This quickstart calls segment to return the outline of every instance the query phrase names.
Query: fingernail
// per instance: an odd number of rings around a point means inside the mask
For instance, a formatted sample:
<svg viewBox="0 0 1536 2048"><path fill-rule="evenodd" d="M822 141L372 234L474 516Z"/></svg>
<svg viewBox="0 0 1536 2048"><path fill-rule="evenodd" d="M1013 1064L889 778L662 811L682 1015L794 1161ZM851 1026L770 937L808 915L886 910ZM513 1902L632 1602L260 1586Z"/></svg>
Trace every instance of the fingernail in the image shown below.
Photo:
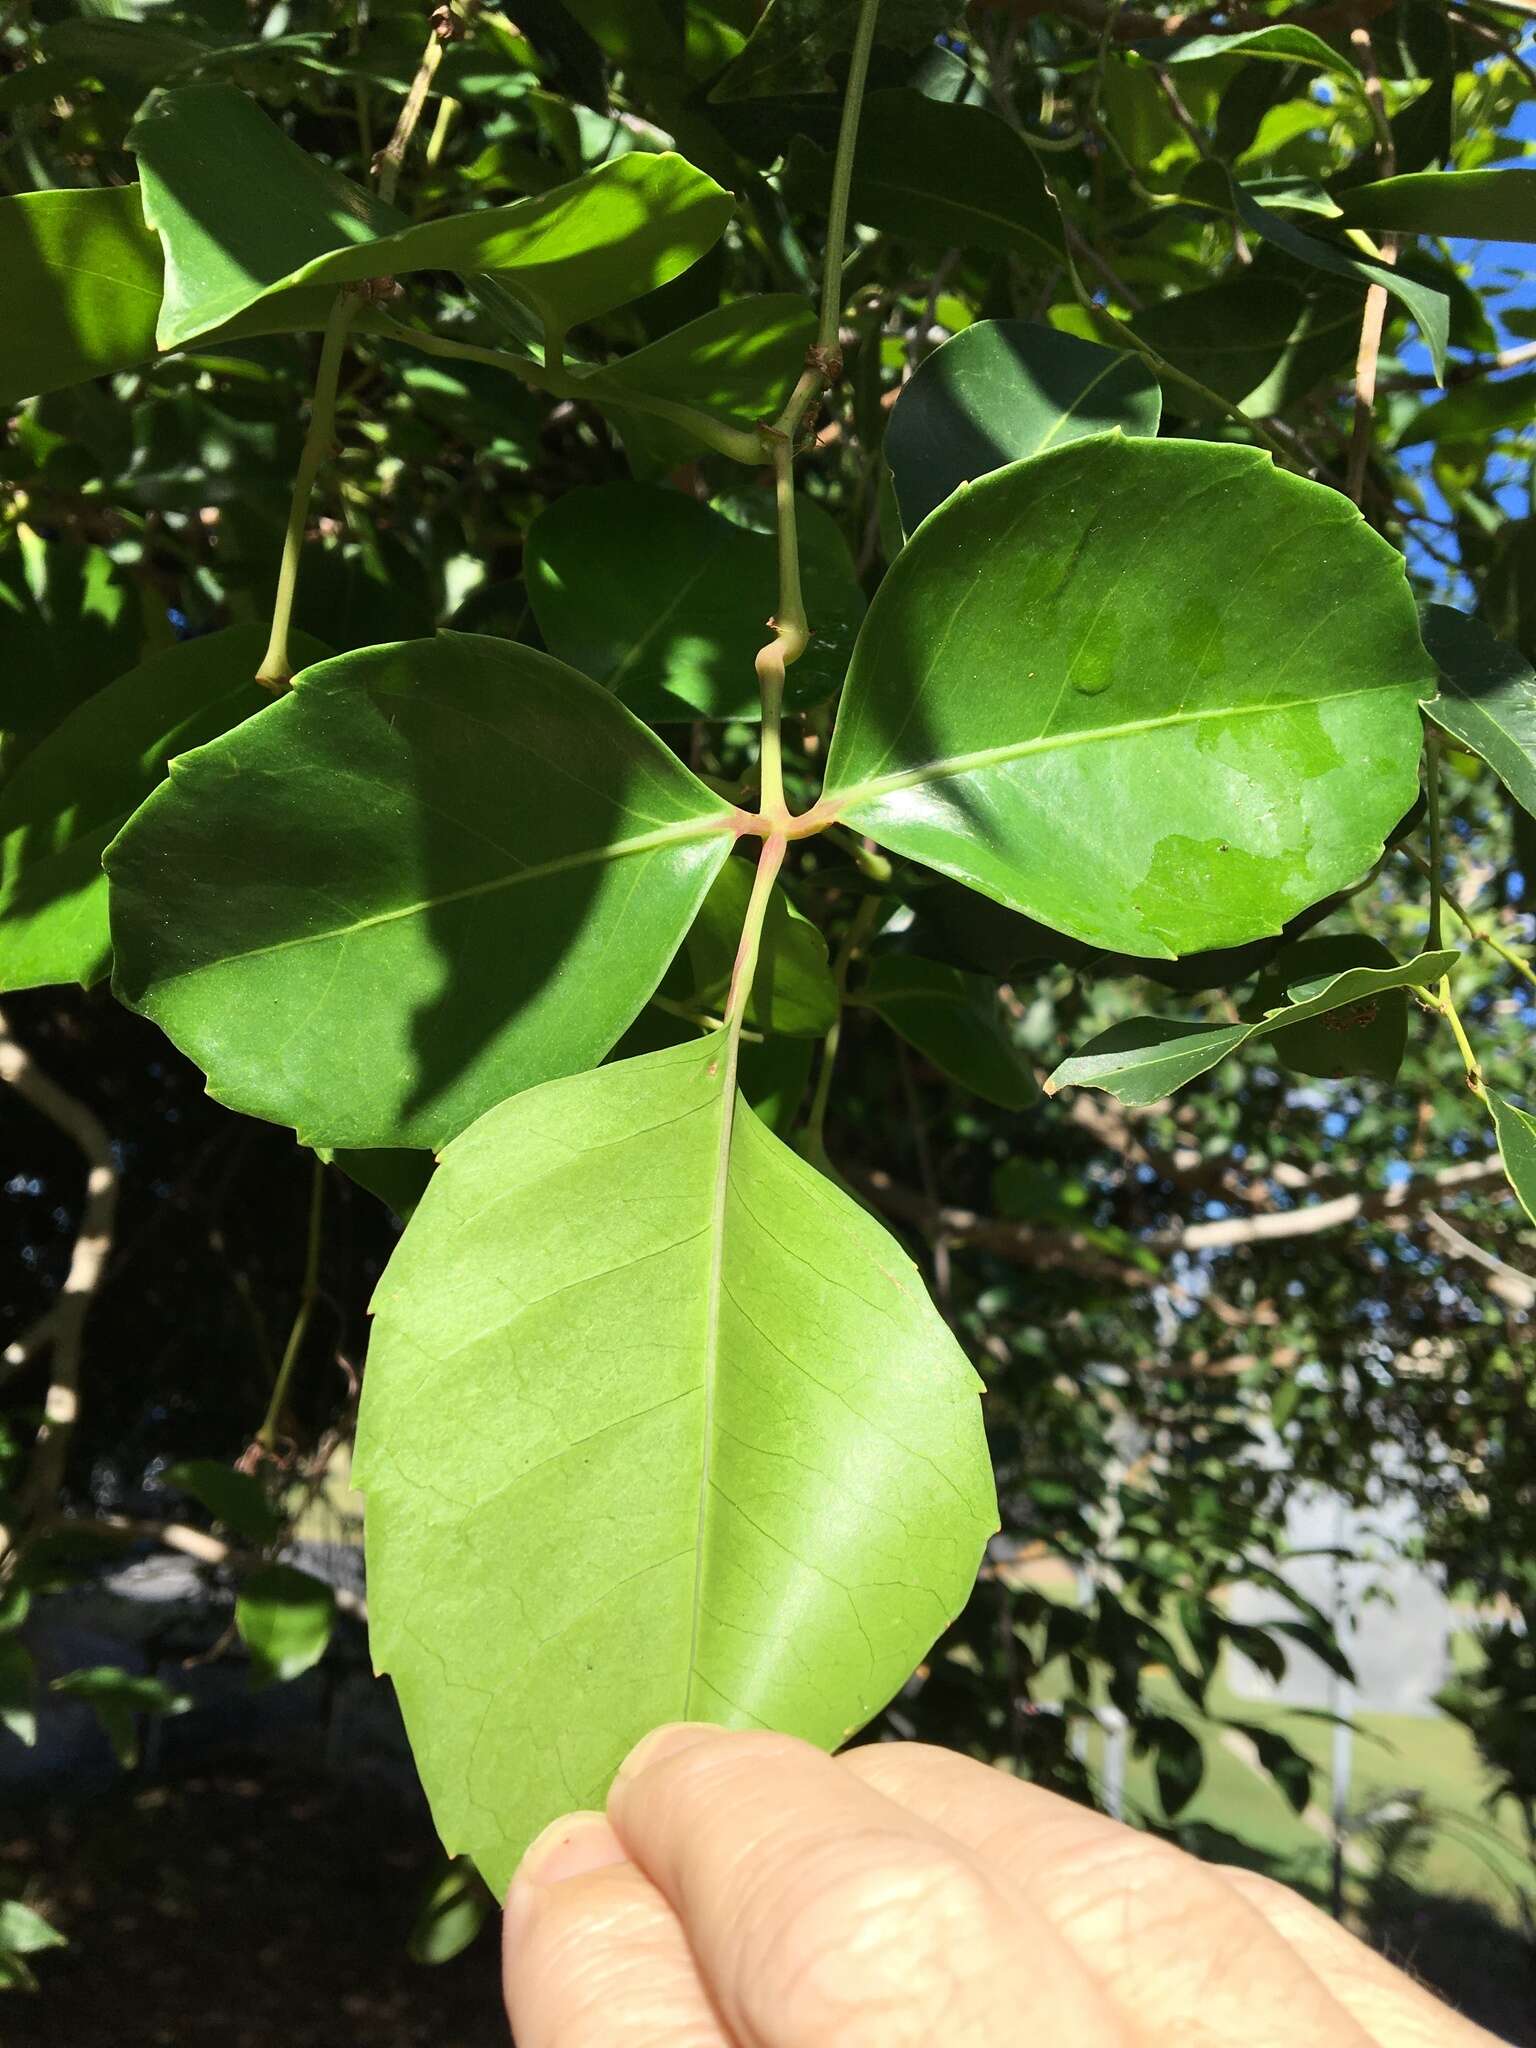
<svg viewBox="0 0 1536 2048"><path fill-rule="evenodd" d="M683 1722L664 1726L650 1732L633 1748L620 1766L617 1775L617 1783L626 1782L653 1765L681 1753L720 1731L715 1724Z"/></svg>
<svg viewBox="0 0 1536 2048"><path fill-rule="evenodd" d="M551 1823L534 1839L517 1868L513 1888L524 1885L547 1887L626 1861L625 1851L603 1814L594 1812L576 1812Z"/></svg>

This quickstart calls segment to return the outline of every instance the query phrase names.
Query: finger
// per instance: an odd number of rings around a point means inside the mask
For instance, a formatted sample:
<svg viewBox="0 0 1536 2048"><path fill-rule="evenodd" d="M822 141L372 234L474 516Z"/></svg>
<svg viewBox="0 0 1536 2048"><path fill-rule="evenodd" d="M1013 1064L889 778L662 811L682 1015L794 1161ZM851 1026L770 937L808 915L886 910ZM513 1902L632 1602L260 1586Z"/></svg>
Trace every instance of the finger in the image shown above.
<svg viewBox="0 0 1536 2048"><path fill-rule="evenodd" d="M1267 1917L1216 1869L1165 1843L1044 1790L962 1757L916 1744L873 1744L841 1758L837 1767L953 1836L1017 1887L1065 1942L1131 2026L1153 2042L1244 2042L1250 2048L1293 2048L1297 2042L1327 2042L1330 2048L1369 2048L1372 2036Z"/></svg>
<svg viewBox="0 0 1536 2048"><path fill-rule="evenodd" d="M576 1814L544 1831L528 1851L510 1889L504 1923L503 1982L508 2014L517 2048L732 2048L705 1992L677 1918L656 1889L630 1861L612 1828L600 1814Z"/></svg>
<svg viewBox="0 0 1536 2048"><path fill-rule="evenodd" d="M1457 2014L1434 1995L1283 1884L1253 1872L1236 1869L1225 1871L1226 1879L1292 1946L1382 2048L1502 2048L1496 2037Z"/></svg>
<svg viewBox="0 0 1536 2048"><path fill-rule="evenodd" d="M623 1768L609 1796L609 1815L625 1848L675 1908L711 1995L743 2048L900 2048L942 2040L948 2048L994 2048L999 2041L1070 2041L1074 2048L1118 2048L1123 2036L1112 2012L1040 1919L986 1864L914 1814L866 1786L810 1745L782 1736L683 1725L647 1738Z"/></svg>

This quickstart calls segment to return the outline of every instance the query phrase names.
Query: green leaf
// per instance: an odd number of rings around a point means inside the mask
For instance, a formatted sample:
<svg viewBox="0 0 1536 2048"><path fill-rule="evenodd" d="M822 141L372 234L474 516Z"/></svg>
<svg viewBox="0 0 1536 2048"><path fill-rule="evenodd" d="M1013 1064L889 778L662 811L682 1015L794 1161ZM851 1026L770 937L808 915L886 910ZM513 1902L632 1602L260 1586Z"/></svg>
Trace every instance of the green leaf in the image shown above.
<svg viewBox="0 0 1536 2048"><path fill-rule="evenodd" d="M822 1037L838 1016L837 990L828 965L826 943L820 931L797 911L781 887L774 887L764 920L757 969L746 1013L747 1022L757 1029L792 1036ZM728 859L713 883L688 936L687 949L696 984L696 1001L705 1012L724 1008L752 887L753 867L746 860Z"/></svg>
<svg viewBox="0 0 1536 2048"><path fill-rule="evenodd" d="M1292 1809L1299 1814L1305 1812L1312 1798L1312 1767L1306 1758L1284 1735L1262 1723L1231 1721L1227 1725L1252 1742L1259 1765L1273 1780ZM1350 1675L1346 1664L1345 1675Z"/></svg>
<svg viewBox="0 0 1536 2048"><path fill-rule="evenodd" d="M1162 396L1156 379L1135 353L1102 347L1030 321L976 321L927 357L901 390L882 443L908 533L957 488L1009 463L1117 426L1131 436L1156 437Z"/></svg>
<svg viewBox="0 0 1536 2048"><path fill-rule="evenodd" d="M1506 429L1527 429L1536 417L1536 373L1500 379L1475 379L1455 387L1447 395L1417 408L1394 437L1393 446L1401 448L1432 441L1448 444L1466 441L1481 443L1494 433ZM1480 465L1483 450L1477 449Z"/></svg>
<svg viewBox="0 0 1536 2048"><path fill-rule="evenodd" d="M1200 1789L1205 1773L1204 1749L1198 1737L1188 1726L1168 1716L1158 1715L1150 1718L1138 1732L1137 1750L1139 1754L1149 1747L1154 1751L1154 1770L1159 1798L1166 1816L1171 1819L1186 1807Z"/></svg>
<svg viewBox="0 0 1536 2048"><path fill-rule="evenodd" d="M732 197L676 154L629 153L601 165L572 183L507 205L437 219L413 225L288 140L247 96L228 86L195 86L164 92L148 101L129 137L140 162L145 216L160 234L166 257L165 294L157 330L161 348L173 347L230 319L270 294L291 287L353 283L420 270L491 272L559 333L663 284L716 242L732 210Z"/></svg>
<svg viewBox="0 0 1536 2048"><path fill-rule="evenodd" d="M175 645L126 673L80 705L24 759L0 793L0 991L73 981L89 987L111 971L106 881L101 869L101 852L166 772L170 759L219 735L272 703L271 694L252 680L266 645L266 629L252 626L231 628ZM290 643L300 664L322 658L327 650L300 633Z"/></svg>
<svg viewBox="0 0 1536 2048"><path fill-rule="evenodd" d="M1417 792L1420 729L1415 697L1427 669L1401 559L1339 494L1274 470L1266 456L1245 447L1121 440L1093 438L996 472L953 498L925 521L882 582L856 646L829 759L823 813L1079 940L1143 956L1169 957L1276 933L1292 913L1364 875Z"/></svg>
<svg viewBox="0 0 1536 2048"><path fill-rule="evenodd" d="M967 1595L996 1512L974 1376L900 1249L871 1217L792 1153L727 1093L730 1063L720 1034L528 1092L500 1105L451 1146L377 1289L355 1477L365 1493L374 1662L392 1675L444 1847L470 1855L498 1895L537 1829L573 1807L597 1805L626 1749L651 1726L680 1717L779 1728L831 1748L887 1701Z"/></svg>
<svg viewBox="0 0 1536 2048"><path fill-rule="evenodd" d="M236 1596L235 1625L250 1654L253 1683L258 1686L292 1680L314 1666L325 1653L332 1631L335 1609L333 1588L311 1575L289 1565L269 1564L243 1577Z"/></svg>
<svg viewBox="0 0 1536 2048"><path fill-rule="evenodd" d="M13 1635L0 1636L0 1724L19 1740L30 1746L36 1743L37 1728L34 1701L35 1674L32 1658L26 1649Z"/></svg>
<svg viewBox="0 0 1536 2048"><path fill-rule="evenodd" d="M85 1701L94 1712L123 1770L135 1769L139 1759L139 1715L147 1713L177 1714L186 1711L192 1703L161 1680L129 1673L121 1668L104 1666L75 1670L51 1681L50 1692Z"/></svg>
<svg viewBox="0 0 1536 2048"><path fill-rule="evenodd" d="M1482 621L1444 605L1426 605L1420 618L1425 645L1439 670L1440 693L1425 700L1422 708L1437 726L1489 763L1515 801L1536 817L1536 672L1517 650L1498 639Z"/></svg>
<svg viewBox="0 0 1536 2048"><path fill-rule="evenodd" d="M1396 1077L1407 1047L1409 1005L1405 987L1385 987L1308 1019L1267 1031L1274 1051L1286 1069L1304 1076L1331 1079L1357 1074L1388 1082ZM1284 1008L1286 992L1301 999L1349 968L1396 969L1396 959L1382 943L1360 932L1301 939L1279 952L1256 986L1255 1007L1262 1012Z"/></svg>
<svg viewBox="0 0 1536 2048"><path fill-rule="evenodd" d="M8 771L81 703L136 661L144 639L144 617L139 593L105 548L45 538L26 524L11 527L9 544L0 553L0 634L5 646L0 666L0 744Z"/></svg>
<svg viewBox="0 0 1536 2048"><path fill-rule="evenodd" d="M1063 251L1061 221L1033 153L1021 136L986 108L934 101L909 88L870 93L863 110L850 199L854 218L906 241L933 248L981 249L1020 256L1033 264L1060 263ZM796 204L824 204L831 182L831 156L801 135L791 145L784 174L785 190Z"/></svg>
<svg viewBox="0 0 1536 2048"><path fill-rule="evenodd" d="M402 1221L410 1220L436 1164L430 1151L402 1149L336 1149L318 1146L316 1153L380 1200Z"/></svg>
<svg viewBox="0 0 1536 2048"><path fill-rule="evenodd" d="M407 1953L412 1961L425 1965L438 1965L449 1961L467 1949L481 1931L496 1902L469 1857L452 1858L430 1887L418 1912L407 1941Z"/></svg>
<svg viewBox="0 0 1536 2048"><path fill-rule="evenodd" d="M0 1955L11 1958L67 1946L66 1938L47 1922L41 1915L17 1899L0 1900Z"/></svg>
<svg viewBox="0 0 1536 2048"><path fill-rule="evenodd" d="M1305 232L1277 210L1260 204L1244 187L1233 182L1232 189L1236 213L1245 226L1309 267L1368 285L1378 285L1397 298L1417 324L1437 377L1443 377L1450 322L1450 302L1446 294L1413 279L1400 268L1383 265Z"/></svg>
<svg viewBox="0 0 1536 2048"><path fill-rule="evenodd" d="M777 593L777 552L772 534L752 531L680 491L639 483L613 483L568 491L540 514L528 534L523 568L535 616L547 647L649 720L758 719L762 708L753 659L765 640ZM793 710L822 700L842 682L865 604L846 545L830 516L801 501L802 582L813 633L807 652L788 672L787 703Z"/></svg>
<svg viewBox="0 0 1536 2048"><path fill-rule="evenodd" d="M891 954L875 958L857 1000L877 1013L898 1034L959 1085L1006 1109L1021 1109L1036 1099L1037 1091L1027 1062L1014 1043L994 985L984 978L944 964L907 955Z"/></svg>
<svg viewBox="0 0 1536 2048"><path fill-rule="evenodd" d="M1358 290L1329 285L1310 295L1283 279L1253 275L1252 269L1215 285L1162 300L1133 314L1128 323L1133 332L1186 372L1255 418L1280 413L1353 361L1360 331L1361 302ZM1184 417L1215 417L1186 386L1170 382L1166 400Z"/></svg>
<svg viewBox="0 0 1536 2048"><path fill-rule="evenodd" d="M1497 1135L1501 1158L1507 1178L1528 1218L1536 1224L1536 1118L1489 1089L1486 1097Z"/></svg>
<svg viewBox="0 0 1536 2048"><path fill-rule="evenodd" d="M261 1545L271 1541L283 1527L283 1519L257 1478L212 1458L181 1461L168 1467L163 1476L167 1486L195 1497L219 1523L245 1542Z"/></svg>
<svg viewBox="0 0 1536 2048"><path fill-rule="evenodd" d="M580 373L585 390L619 428L636 474L647 480L698 454L704 445L682 425L624 405L625 397L641 394L694 408L745 427L777 415L793 386L815 334L815 315L806 299L790 294L767 294L732 300L615 362Z"/></svg>
<svg viewBox="0 0 1536 2048"><path fill-rule="evenodd" d="M1240 1024L1214 1027L1187 1021L1153 1017L1131 1019L1110 1028L1061 1064L1045 1084L1048 1095L1067 1085L1099 1087L1134 1107L1152 1103L1198 1076L1241 1045L1350 1005L1377 1001L1385 990L1428 986L1448 972L1460 955L1453 950L1425 953L1398 967L1352 967L1329 976L1321 985L1303 984L1292 990L1293 1001L1275 1006L1261 1018Z"/></svg>
<svg viewBox="0 0 1536 2048"><path fill-rule="evenodd" d="M836 81L828 63L852 48L861 9L859 0L768 0L747 42L709 97L719 101L820 91ZM961 0L883 0L876 26L880 45L910 54L919 52L958 22L963 10Z"/></svg>
<svg viewBox="0 0 1536 2048"><path fill-rule="evenodd" d="M1363 92L1364 82L1356 66L1311 31L1298 25L1281 24L1236 34L1212 34L1195 36L1172 51L1149 47L1146 53L1161 65L1172 66L1218 58L1256 58L1288 64L1300 62L1311 64L1342 78Z"/></svg>
<svg viewBox="0 0 1536 2048"><path fill-rule="evenodd" d="M550 657L502 640L449 635L344 655L305 671L292 691L244 725L186 756L107 849L116 991L204 1067L216 1100L292 1127L311 1146L436 1148L504 1095L599 1060L649 997L732 843L734 814L608 694Z"/></svg>
<svg viewBox="0 0 1536 2048"><path fill-rule="evenodd" d="M1536 241L1536 168L1511 167L1459 172L1422 171L1355 187L1338 195L1346 223L1370 229L1504 241Z"/></svg>
<svg viewBox="0 0 1536 2048"><path fill-rule="evenodd" d="M0 346L0 402L4 404L134 365L155 353L155 321L160 304L162 263L158 241L144 221L136 185L96 190L44 191L0 199L0 267L14 306L26 308L26 317L6 320Z"/></svg>

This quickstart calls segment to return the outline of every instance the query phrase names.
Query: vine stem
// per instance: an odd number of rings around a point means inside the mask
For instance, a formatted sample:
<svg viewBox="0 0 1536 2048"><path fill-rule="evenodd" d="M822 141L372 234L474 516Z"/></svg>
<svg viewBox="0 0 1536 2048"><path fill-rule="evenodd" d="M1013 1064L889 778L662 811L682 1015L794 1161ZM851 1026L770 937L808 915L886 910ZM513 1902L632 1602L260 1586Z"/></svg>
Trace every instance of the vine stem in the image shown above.
<svg viewBox="0 0 1536 2048"><path fill-rule="evenodd" d="M1430 892L1427 943L1429 950L1438 950L1442 947L1443 851L1440 794L1440 741L1437 729L1428 724L1425 743L1426 781L1430 850L1428 869ZM1435 985L1436 1008L1449 1024L1464 1064L1469 1089L1481 1099L1485 1094L1480 1065L1454 1000L1451 979L1447 974Z"/></svg>
<svg viewBox="0 0 1536 2048"><path fill-rule="evenodd" d="M772 450L775 484L778 573L778 595L771 637L754 658L762 702L760 750L760 811L770 830L782 831L790 821L782 778L782 712L787 668L803 655L810 638L801 585L793 474L795 439L806 414L824 386L840 374L839 328L843 299L843 254L860 117L880 0L862 0L849 63L832 175L816 343L808 352L806 364L779 417L764 432Z"/></svg>
<svg viewBox="0 0 1536 2048"><path fill-rule="evenodd" d="M374 160L373 167L378 179L379 196L386 203L393 202L407 148L422 113L434 76L442 60L444 40L435 27L430 34L389 141Z"/></svg>
<svg viewBox="0 0 1536 2048"><path fill-rule="evenodd" d="M602 395L601 372L585 378L558 361L542 363L512 353L452 339L429 330L412 328L384 316L370 322L370 332L444 358L479 362L508 372L531 386L556 397L578 399ZM627 388L614 394L626 407L672 421L721 454L742 464L760 468L763 460L763 440L758 430L735 427L686 404Z"/></svg>
<svg viewBox="0 0 1536 2048"><path fill-rule="evenodd" d="M1442 887L1439 893L1442 904L1452 912L1474 942L1486 947L1497 955L1536 989L1536 970L1529 961L1506 946L1490 932L1478 924L1451 891ZM1433 883L1434 871L1429 862L1411 848L1404 846L1399 851Z"/></svg>
<svg viewBox="0 0 1536 2048"><path fill-rule="evenodd" d="M820 1064L802 1143L803 1155L813 1164L824 1170L829 1162L825 1147L825 1123L842 1029L848 977L851 965L876 925L881 911L881 899L873 895L863 897L834 958L832 970L837 1006L834 1020L823 1038Z"/></svg>
<svg viewBox="0 0 1536 2048"><path fill-rule="evenodd" d="M289 655L288 640L311 496L316 477L333 445L338 380L348 332L364 303L361 293L345 287L338 295L325 327L309 425L296 471L276 591L268 647L254 679L268 689L281 690L290 683L293 671Z"/></svg>
<svg viewBox="0 0 1536 2048"><path fill-rule="evenodd" d="M317 1155L313 1163L305 1264L300 1296L265 1414L254 1440L269 1454L276 1449L279 1421L307 1332L319 1290L319 1265L322 1235L325 1164Z"/></svg>

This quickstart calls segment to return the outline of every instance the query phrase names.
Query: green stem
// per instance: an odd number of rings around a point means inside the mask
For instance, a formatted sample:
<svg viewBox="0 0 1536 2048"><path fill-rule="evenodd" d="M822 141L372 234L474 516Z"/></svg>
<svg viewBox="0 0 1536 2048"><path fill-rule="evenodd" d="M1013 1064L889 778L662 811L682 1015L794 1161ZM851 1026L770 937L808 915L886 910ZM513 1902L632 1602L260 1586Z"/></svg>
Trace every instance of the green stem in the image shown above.
<svg viewBox="0 0 1536 2048"><path fill-rule="evenodd" d="M279 1421L286 1402L288 1390L307 1333L318 1291L325 1171L324 1162L317 1156L313 1163L305 1268L300 1297L263 1421L256 1435L256 1442L270 1454L276 1447Z"/></svg>
<svg viewBox="0 0 1536 2048"><path fill-rule="evenodd" d="M517 376L520 380L555 397L599 400L606 396L635 411L649 413L679 425L714 450L735 461L755 467L762 465L764 451L761 437L754 429L736 428L688 405L627 388L605 393L599 371L579 376L561 363L539 363L519 355L456 340L381 317L372 322L372 329L384 338L405 344L432 355L483 363Z"/></svg>
<svg viewBox="0 0 1536 2048"><path fill-rule="evenodd" d="M840 128L832 170L817 346L824 351L836 353L842 300L842 253L846 230L859 122L873 40L879 0L862 0L846 81Z"/></svg>
<svg viewBox="0 0 1536 2048"><path fill-rule="evenodd" d="M829 1163L825 1147L825 1121L830 1100L831 1086L841 1036L848 978L852 963L877 924L882 908L882 898L868 895L860 903L834 959L832 970L837 999L837 1014L824 1037L819 1069L801 1147L804 1157L823 1171Z"/></svg>
<svg viewBox="0 0 1536 2048"><path fill-rule="evenodd" d="M375 161L380 198L387 204L393 202L406 151L425 104L433 78L442 58L444 45L434 29L429 36L390 140Z"/></svg>
<svg viewBox="0 0 1536 2048"><path fill-rule="evenodd" d="M1443 846L1440 803L1439 736L1437 729L1429 724L1426 729L1425 752L1430 850L1429 872L1430 896L1427 943L1429 950L1438 950L1442 943Z"/></svg>
<svg viewBox="0 0 1536 2048"><path fill-rule="evenodd" d="M1477 924L1452 892L1442 887L1439 898L1462 925L1474 943L1487 947L1536 989L1536 970L1530 962L1506 946L1488 930ZM1411 848L1405 846L1400 849L1408 860L1427 878L1433 882L1435 871L1429 862Z"/></svg>
<svg viewBox="0 0 1536 2048"><path fill-rule="evenodd" d="M1454 1001L1451 982L1448 976L1441 979L1436 988L1437 1008L1448 1022L1464 1064L1469 1089L1480 1098L1486 1097L1480 1065Z"/></svg>
<svg viewBox="0 0 1536 2048"><path fill-rule="evenodd" d="M763 926L774 882L784 859L787 843L782 834L771 834L764 839L738 945L724 1019L729 1038L730 1073L727 1086L733 1085L735 1064L745 1014L758 961Z"/></svg>
<svg viewBox="0 0 1536 2048"><path fill-rule="evenodd" d="M807 411L822 389L842 369L838 343L843 294L843 251L859 123L879 0L862 0L846 84L832 177L817 341L782 412L768 433L774 465L779 589L771 640L760 649L755 662L762 700L760 755L761 813L772 830L789 823L782 778L782 710L787 668L802 656L810 638L801 585L793 475L794 441Z"/></svg>
<svg viewBox="0 0 1536 2048"><path fill-rule="evenodd" d="M364 303L359 293L344 288L338 295L326 325L309 424L295 477L273 609L272 626L267 649L255 681L276 691L286 687L293 673L288 651L288 639L311 495L318 473L331 450L334 438L337 385L348 332Z"/></svg>

